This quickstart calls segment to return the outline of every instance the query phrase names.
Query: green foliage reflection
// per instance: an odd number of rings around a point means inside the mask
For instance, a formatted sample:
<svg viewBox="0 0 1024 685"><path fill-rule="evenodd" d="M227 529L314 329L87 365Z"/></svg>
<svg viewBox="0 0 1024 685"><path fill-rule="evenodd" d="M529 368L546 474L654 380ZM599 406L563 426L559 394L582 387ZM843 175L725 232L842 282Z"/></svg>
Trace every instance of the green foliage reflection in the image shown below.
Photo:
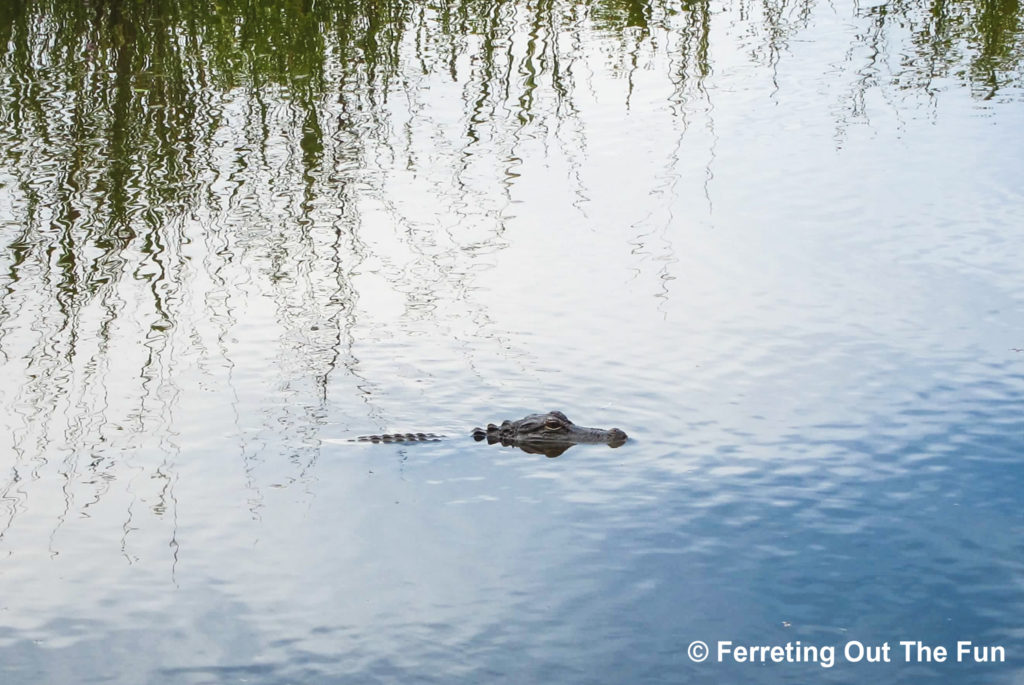
<svg viewBox="0 0 1024 685"><path fill-rule="evenodd" d="M285 349L301 340L301 354L285 354L279 363L324 392L327 375L340 365L357 377L357 361L345 352L358 292L350 278L369 251L361 227L360 191L380 183L388 168L421 168L435 152L435 139L390 149L415 122L436 134L420 90L453 84L458 140L439 166L454 187L453 215L471 203L474 152L487 144L503 166L475 174L507 189L519 174L517 146L531 136L564 145L567 159L586 143L578 103L599 68L626 82L627 103L647 69L668 69L670 109L683 130L693 110L712 111L718 41L739 34L744 57L775 70L787 57L790 42L811 27L816 0L737 0L723 7L705 0L670 3L659 0L434 0L6 0L0 4L0 357L10 378L25 379L10 403L25 411L15 442L22 459L36 446L65 441L83 453L113 444L104 426L126 426L138 433L169 424L178 354L171 334L204 361L228 348L235 319L233 295L264 276ZM1024 37L1019 0L890 0L846 9L856 29L844 68L856 75L854 92L840 118L858 116L865 92L874 87L930 95L953 84L965 84L978 99L1014 99L1024 83ZM121 386L136 404L118 413L101 400L102 416L82 419L71 413L61 438L41 432L71 401L72 389ZM447 277L431 251L410 245L417 273ZM499 244L497 235L451 238L469 253ZM206 322L214 329L213 341L203 338ZM423 237L409 226L410 244Z"/></svg>

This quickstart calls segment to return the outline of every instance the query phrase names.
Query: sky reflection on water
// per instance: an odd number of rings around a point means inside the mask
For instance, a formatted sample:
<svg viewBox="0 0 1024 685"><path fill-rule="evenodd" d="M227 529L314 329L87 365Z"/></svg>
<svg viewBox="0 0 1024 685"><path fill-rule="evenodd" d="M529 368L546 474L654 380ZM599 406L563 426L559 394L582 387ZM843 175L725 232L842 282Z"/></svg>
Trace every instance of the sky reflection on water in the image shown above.
<svg viewBox="0 0 1024 685"><path fill-rule="evenodd" d="M0 82L0 570L0 668L4 682L637 682L1018 682L1021 672L1024 397L1024 213L1019 9L957 3L943 24L923 6L615 5L377 7L340 3L246 13L228 1L215 16L202 5L34 2L3 13ZM693 664L685 651L692 639L757 644L923 641L952 647L959 639L1006 646L1007 664ZM580 445L553 459L471 441L472 427L557 408L583 425L623 427L632 439L620 448ZM453 439L414 445L339 444L355 434L429 430Z"/></svg>

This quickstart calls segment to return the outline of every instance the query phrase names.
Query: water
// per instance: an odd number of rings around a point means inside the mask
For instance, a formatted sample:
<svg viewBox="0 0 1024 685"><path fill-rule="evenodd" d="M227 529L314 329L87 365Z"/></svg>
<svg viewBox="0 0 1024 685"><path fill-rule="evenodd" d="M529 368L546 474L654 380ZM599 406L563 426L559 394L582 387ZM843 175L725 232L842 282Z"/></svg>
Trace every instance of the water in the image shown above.
<svg viewBox="0 0 1024 685"><path fill-rule="evenodd" d="M1020 10L1016 5L901 6L694 4L404 5L219 3L216 13L200 2L84 5L52 1L18 4L0 13L0 452L0 672L4 683L679 682L1022 682L1024 556L1020 453L1024 441L1024 164ZM624 428L632 440L618 449L578 445L555 459L471 441L472 427L558 408L583 425ZM837 647L835 664L691 661L691 641ZM447 433L453 439L409 446L344 443L355 434L409 430ZM1005 648L1002 663L955 663L957 640ZM851 663L842 650L850 642L891 647L890 663ZM907 662L900 640L948 648L949 662Z"/></svg>

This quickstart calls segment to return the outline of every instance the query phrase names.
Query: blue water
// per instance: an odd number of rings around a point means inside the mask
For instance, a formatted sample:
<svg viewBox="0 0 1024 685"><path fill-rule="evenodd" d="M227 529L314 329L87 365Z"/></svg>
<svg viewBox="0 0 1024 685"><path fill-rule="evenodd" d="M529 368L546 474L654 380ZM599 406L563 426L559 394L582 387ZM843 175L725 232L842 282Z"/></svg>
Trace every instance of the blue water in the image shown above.
<svg viewBox="0 0 1024 685"><path fill-rule="evenodd" d="M681 83L674 34L663 27L613 32L592 17L559 33L573 63L572 99L554 87L551 61L525 55L526 44L554 44L548 30L510 18L507 89L487 90L466 54L449 66L440 47L400 41L403 71L364 121L332 96L315 102L323 156L309 163L311 125L293 91L209 83L194 123L210 135L173 141L197 160L185 188L163 181L181 171L161 156L128 164L127 215L114 221L102 165L62 138L73 119L24 107L32 127L9 113L0 117L0 261L0 680L5 683L863 683L1024 683L1024 465L1024 145L1024 105L1012 79L992 98L946 74L927 87L906 83L896 47L881 62L847 46L871 14L817 7L769 50L759 20L731 7L712 14L711 71ZM621 448L580 444L555 459L471 440L471 428L557 408L582 425L623 428L631 437ZM752 663L716 658L723 645L836 648L835 663ZM359 433L444 432L447 441L398 445L346 443ZM27 99L13 60L1 62L6 105ZM67 83L40 70L34 77L46 103L65 102ZM902 640L947 649L947 661L906 660ZM993 663L957 663L957 641L992 648ZM850 663L859 645L890 648L888 663ZM700 663L687 650L699 639L712 649Z"/></svg>

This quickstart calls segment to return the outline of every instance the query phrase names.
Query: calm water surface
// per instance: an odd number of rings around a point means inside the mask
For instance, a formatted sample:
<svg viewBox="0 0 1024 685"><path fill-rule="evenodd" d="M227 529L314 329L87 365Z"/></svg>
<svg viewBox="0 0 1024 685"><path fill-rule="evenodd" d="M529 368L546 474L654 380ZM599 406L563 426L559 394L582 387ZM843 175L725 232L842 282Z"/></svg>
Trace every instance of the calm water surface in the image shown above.
<svg viewBox="0 0 1024 685"><path fill-rule="evenodd" d="M0 11L0 676L4 683L980 683L1024 683L1024 37L1018 3L716 3L345 3L67 2L30 0ZM623 428L632 439L622 447L576 446L554 459L470 440L472 427L558 408L583 425ZM686 652L690 641L837 646L836 663L694 663ZM407 446L345 443L353 435L402 430L445 432L451 440ZM849 641L891 646L891 663L848 663L841 651ZM1004 648L1001 663L954 663L957 640ZM951 649L948 663L905 663L903 639Z"/></svg>

